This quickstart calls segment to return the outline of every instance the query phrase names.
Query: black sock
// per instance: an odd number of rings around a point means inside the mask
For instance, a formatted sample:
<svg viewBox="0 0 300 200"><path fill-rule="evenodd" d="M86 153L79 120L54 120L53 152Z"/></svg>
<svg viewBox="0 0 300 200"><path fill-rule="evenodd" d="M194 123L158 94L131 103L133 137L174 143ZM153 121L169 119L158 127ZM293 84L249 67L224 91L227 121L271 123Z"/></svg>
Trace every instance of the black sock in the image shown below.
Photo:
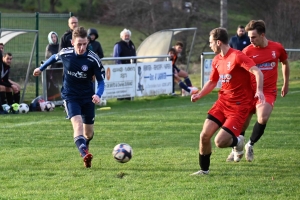
<svg viewBox="0 0 300 200"><path fill-rule="evenodd" d="M6 96L7 102L8 105L12 105L13 103L13 97L12 92L6 92Z"/></svg>
<svg viewBox="0 0 300 200"><path fill-rule="evenodd" d="M5 101L6 97L6 95L5 97L6 92L0 92L1 105L7 103Z"/></svg>
<svg viewBox="0 0 300 200"><path fill-rule="evenodd" d="M207 155L201 155L199 152L199 161L200 169L204 171L208 171L209 169L210 163L210 159L211 153Z"/></svg>
<svg viewBox="0 0 300 200"><path fill-rule="evenodd" d="M245 135L245 131L244 131L239 134L243 136Z"/></svg>
<svg viewBox="0 0 300 200"><path fill-rule="evenodd" d="M190 77L185 77L184 81L188 87L192 87L192 84L189 78Z"/></svg>
<svg viewBox="0 0 300 200"><path fill-rule="evenodd" d="M13 96L14 102L14 103L18 103L19 105L20 101L20 92L16 93L15 92Z"/></svg>
<svg viewBox="0 0 300 200"><path fill-rule="evenodd" d="M84 157L85 156L87 152L86 141L85 137L82 135L80 135L76 137L75 136L74 141L82 157Z"/></svg>
<svg viewBox="0 0 300 200"><path fill-rule="evenodd" d="M185 85L181 80L178 84L180 87L181 88L188 92L190 92L190 89L186 86L188 85Z"/></svg>
<svg viewBox="0 0 300 200"><path fill-rule="evenodd" d="M254 145L254 143L256 143L264 133L264 132L266 125L267 124L261 124L257 122L256 122L253 128L253 130L252 134L250 138L250 145Z"/></svg>
<svg viewBox="0 0 300 200"><path fill-rule="evenodd" d="M0 96L0 111L4 111L2 106L3 102L2 104L2 98Z"/></svg>
<svg viewBox="0 0 300 200"><path fill-rule="evenodd" d="M92 135L89 139L86 139L86 144L88 150L89 148L89 144L91 140L92 140L94 136L94 131Z"/></svg>
<svg viewBox="0 0 300 200"><path fill-rule="evenodd" d="M238 138L236 136L232 135L233 141L231 145L229 146L232 147L236 146L238 142Z"/></svg>

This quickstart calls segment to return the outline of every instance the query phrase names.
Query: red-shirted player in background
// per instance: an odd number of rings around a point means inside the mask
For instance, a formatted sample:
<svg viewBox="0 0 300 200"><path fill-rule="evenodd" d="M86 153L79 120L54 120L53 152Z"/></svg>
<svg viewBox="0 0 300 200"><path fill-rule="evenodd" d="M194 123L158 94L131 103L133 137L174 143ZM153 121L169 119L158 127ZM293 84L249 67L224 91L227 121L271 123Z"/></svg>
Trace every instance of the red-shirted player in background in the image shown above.
<svg viewBox="0 0 300 200"><path fill-rule="evenodd" d="M253 128L253 131L249 141L245 146L245 154L246 160L250 162L253 161L254 156L253 151L253 146L260 138L263 134L268 120L271 114L276 99L277 93L277 87L276 85L278 77L278 61L282 62L283 84L281 91L281 96L284 97L288 93L289 85L289 64L287 59L288 57L286 52L284 48L281 44L267 39L265 35L265 22L261 20L251 20L245 28L252 44L246 47L243 51L248 57L252 58L264 75L264 85L263 90L266 101L266 104L261 104L258 100L256 104L256 108L257 120ZM255 112L255 107L254 107L247 120L242 131L241 135L244 135L245 131L249 125L252 116ZM228 155L227 161L233 161L234 159L233 150L229 156ZM252 84L255 86L256 83L254 77L251 77Z"/></svg>
<svg viewBox="0 0 300 200"><path fill-rule="evenodd" d="M204 123L203 128L200 134L199 151L199 160L200 170L190 175L200 175L209 173L210 159L212 150L211 143L211 139L217 130L221 127L215 138L215 143L218 148L234 147L234 156L237 160L242 154L244 144L244 140L243 136L239 136L245 122L254 102L254 97L257 97L260 101L264 102L263 87L263 75L253 61L239 50L232 49L228 44L228 35L226 29L222 28L216 28L211 31L209 39L210 47L217 54L212 62L212 71L210 75L210 79L204 86L200 92L191 96L191 101L194 102L211 92L216 86L219 79L223 82L219 94L218 99L208 112L208 116ZM250 72L255 76L257 84L256 91L252 89L250 82Z"/></svg>

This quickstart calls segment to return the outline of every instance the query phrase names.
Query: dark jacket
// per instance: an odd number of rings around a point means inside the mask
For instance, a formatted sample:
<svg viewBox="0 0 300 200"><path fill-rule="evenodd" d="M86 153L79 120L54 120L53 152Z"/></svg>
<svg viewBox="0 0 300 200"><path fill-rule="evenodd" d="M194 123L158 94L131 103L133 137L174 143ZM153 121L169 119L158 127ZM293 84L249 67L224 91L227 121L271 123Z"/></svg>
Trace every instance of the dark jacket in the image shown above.
<svg viewBox="0 0 300 200"><path fill-rule="evenodd" d="M90 44L90 50L91 50L97 54L101 59L102 57L103 59L104 55L101 45L98 41L92 40L94 41L90 41L89 46Z"/></svg>
<svg viewBox="0 0 300 200"><path fill-rule="evenodd" d="M230 40L229 43L230 47L231 47L238 50L242 51L244 48L250 44L251 44L249 37L248 38L247 34L245 34L241 37L240 37L237 35L233 36Z"/></svg>
<svg viewBox="0 0 300 200"><path fill-rule="evenodd" d="M68 30L70 31L65 32L61 38L59 45L59 51L63 48L72 47L71 41L72 39L72 30Z"/></svg>
<svg viewBox="0 0 300 200"><path fill-rule="evenodd" d="M0 72L1 74L0 85L2 85L6 87L11 87L12 84L9 81L10 66L9 66L3 62L1 66Z"/></svg>
<svg viewBox="0 0 300 200"><path fill-rule="evenodd" d="M129 43L126 42L122 40L115 44L114 53L114 57L125 57L136 56L136 50L134 45L132 41L130 39ZM115 62L123 64L127 64L131 63L130 60L120 60ZM134 60L134 63L136 63L136 60Z"/></svg>

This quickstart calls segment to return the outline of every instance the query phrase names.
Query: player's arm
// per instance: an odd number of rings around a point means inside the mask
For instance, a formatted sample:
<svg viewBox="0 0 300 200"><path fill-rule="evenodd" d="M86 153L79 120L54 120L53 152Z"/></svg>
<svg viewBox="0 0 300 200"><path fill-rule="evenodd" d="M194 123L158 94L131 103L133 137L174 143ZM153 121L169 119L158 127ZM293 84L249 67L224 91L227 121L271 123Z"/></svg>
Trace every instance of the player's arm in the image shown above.
<svg viewBox="0 0 300 200"><path fill-rule="evenodd" d="M105 70L103 66L100 61L100 65L98 66L97 67L95 71L95 75L97 80L98 86L97 84L97 89L96 94L92 96L92 102L95 103L100 103L101 97L104 91L105 85L104 81L105 77Z"/></svg>
<svg viewBox="0 0 300 200"><path fill-rule="evenodd" d="M47 68L50 65L56 62L60 59L59 56L59 54L53 54L50 58L45 61L40 67L35 69L33 73L33 76L39 76L43 70Z"/></svg>
<svg viewBox="0 0 300 200"><path fill-rule="evenodd" d="M254 66L250 68L249 71L251 73L255 76L256 81L257 85L255 96L256 97L260 100L261 103L264 103L265 102L265 98L263 92L263 82L264 78L263 74L260 69L256 66Z"/></svg>
<svg viewBox="0 0 300 200"><path fill-rule="evenodd" d="M282 66L283 82L283 84L281 92L281 96L283 97L288 93L289 87L289 81L290 69L288 60L286 59L285 61L281 62Z"/></svg>
<svg viewBox="0 0 300 200"><path fill-rule="evenodd" d="M196 94L194 94L191 96L191 100L192 102L196 102L196 101L210 93L216 86L218 82L219 81L208 80L210 81L206 82L201 91Z"/></svg>

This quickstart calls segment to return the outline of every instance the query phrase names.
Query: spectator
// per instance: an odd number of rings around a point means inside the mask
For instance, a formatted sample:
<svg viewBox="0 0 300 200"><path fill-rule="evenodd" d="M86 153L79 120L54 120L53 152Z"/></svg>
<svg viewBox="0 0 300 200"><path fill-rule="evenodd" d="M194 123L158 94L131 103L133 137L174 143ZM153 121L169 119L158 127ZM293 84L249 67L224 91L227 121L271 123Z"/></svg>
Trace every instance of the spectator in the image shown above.
<svg viewBox="0 0 300 200"><path fill-rule="evenodd" d="M4 114L7 113L3 110L2 105L3 104L5 103L3 102L5 99L5 87L1 85L0 86L0 114ZM2 58L2 54L4 50L4 44L2 43L0 43L0 67L1 71L2 72L3 64ZM2 81L2 74L1 72L1 79Z"/></svg>
<svg viewBox="0 0 300 200"><path fill-rule="evenodd" d="M11 105L14 103L20 103L20 85L17 83L9 79L10 67L13 57L11 53L5 53L2 59L3 62L2 67L0 86L1 85L5 87L5 92L7 103L7 104ZM3 94L1 94L2 97L1 98L3 102Z"/></svg>
<svg viewBox="0 0 300 200"><path fill-rule="evenodd" d="M1 57L3 55L4 51L4 44L2 43L0 43L0 49Z"/></svg>
<svg viewBox="0 0 300 200"><path fill-rule="evenodd" d="M175 60L177 56L177 51L173 48L172 47L169 51L170 60L172 61L173 73L174 80L180 87L184 91L188 92L188 94L198 93L198 89L194 87L188 86L184 83L182 82L181 77L188 77L188 73L183 70L180 70L175 64ZM190 82L190 81L188 83L192 84Z"/></svg>
<svg viewBox="0 0 300 200"><path fill-rule="evenodd" d="M131 31L127 29L124 29L120 34L120 36L121 40L115 44L113 53L113 57L125 57L136 56L136 50L134 45L132 41L131 40ZM130 60L130 59L126 60L116 60L115 63L118 64L127 64L131 63ZM136 63L136 59L134 59L134 63Z"/></svg>
<svg viewBox="0 0 300 200"><path fill-rule="evenodd" d="M73 16L69 18L68 22L69 30L64 33L64 34L61 38L59 45L59 51L63 48L72 47L71 41L72 39L72 33L75 28L78 27L78 19L74 16Z"/></svg>
<svg viewBox="0 0 300 200"><path fill-rule="evenodd" d="M103 50L101 45L100 42L96 41L96 40L98 37L99 36L97 30L93 28L91 28L87 30L88 35L89 39L89 46L93 52L94 52L100 57L98 58L103 58L104 56Z"/></svg>
<svg viewBox="0 0 300 200"><path fill-rule="evenodd" d="M49 58L54 54L58 53L59 46L58 39L58 34L56 32L52 31L50 33L49 31L48 37L48 41L49 43L46 47L45 55L45 59L48 59Z"/></svg>
<svg viewBox="0 0 300 200"><path fill-rule="evenodd" d="M250 40L245 30L245 27L241 25L239 25L237 29L237 35L236 35L232 37L231 38L229 42L229 46L232 48L242 51L244 48L250 44Z"/></svg>

